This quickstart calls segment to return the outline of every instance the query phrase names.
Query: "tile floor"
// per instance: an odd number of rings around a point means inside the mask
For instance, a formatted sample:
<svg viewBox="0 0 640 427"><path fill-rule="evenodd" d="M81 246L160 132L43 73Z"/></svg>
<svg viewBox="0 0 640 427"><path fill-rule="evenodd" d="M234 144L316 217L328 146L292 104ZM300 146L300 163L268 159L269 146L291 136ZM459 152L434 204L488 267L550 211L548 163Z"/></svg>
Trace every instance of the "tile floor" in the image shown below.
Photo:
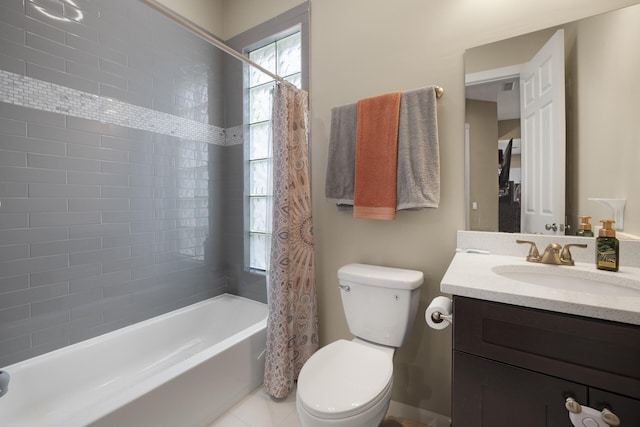
<svg viewBox="0 0 640 427"><path fill-rule="evenodd" d="M302 427L296 408L295 399L295 388L284 400L274 400L264 392L262 385L207 427ZM409 419L389 415L380 425L380 427L429 427L429 425L420 423Z"/></svg>
<svg viewBox="0 0 640 427"><path fill-rule="evenodd" d="M288 397L282 400L275 400L268 396L260 387L249 395L212 423L208 427L301 427L301 423L297 413L295 401L295 389L290 393Z"/></svg>

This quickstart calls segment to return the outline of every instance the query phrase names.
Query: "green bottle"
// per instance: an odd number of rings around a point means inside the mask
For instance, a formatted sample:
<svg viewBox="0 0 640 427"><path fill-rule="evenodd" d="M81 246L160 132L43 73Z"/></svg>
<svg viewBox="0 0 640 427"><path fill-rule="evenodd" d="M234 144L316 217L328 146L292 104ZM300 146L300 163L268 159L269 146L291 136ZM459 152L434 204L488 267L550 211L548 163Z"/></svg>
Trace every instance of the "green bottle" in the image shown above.
<svg viewBox="0 0 640 427"><path fill-rule="evenodd" d="M615 229L612 228L613 220L601 220L603 226L599 231L599 236L596 240L597 252L596 265L598 269L617 272L619 268L619 242L615 235Z"/></svg>
<svg viewBox="0 0 640 427"><path fill-rule="evenodd" d="M594 234L592 230L592 226L588 220L592 217L588 216L579 216L580 220L580 223L576 232L576 236L589 237L594 237Z"/></svg>

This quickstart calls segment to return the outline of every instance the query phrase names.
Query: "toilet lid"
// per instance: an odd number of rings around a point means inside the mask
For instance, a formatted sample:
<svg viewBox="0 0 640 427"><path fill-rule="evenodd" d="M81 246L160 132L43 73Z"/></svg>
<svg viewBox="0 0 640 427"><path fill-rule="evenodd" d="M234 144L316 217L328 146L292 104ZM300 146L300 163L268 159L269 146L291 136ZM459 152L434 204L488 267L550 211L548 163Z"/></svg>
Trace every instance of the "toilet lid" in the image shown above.
<svg viewBox="0 0 640 427"><path fill-rule="evenodd" d="M358 413L368 408L386 389L390 385L393 370L392 359L389 354L375 348L344 340L339 340L318 350L307 362L301 370L298 381L298 397L307 409L324 417L347 416L351 413Z"/></svg>

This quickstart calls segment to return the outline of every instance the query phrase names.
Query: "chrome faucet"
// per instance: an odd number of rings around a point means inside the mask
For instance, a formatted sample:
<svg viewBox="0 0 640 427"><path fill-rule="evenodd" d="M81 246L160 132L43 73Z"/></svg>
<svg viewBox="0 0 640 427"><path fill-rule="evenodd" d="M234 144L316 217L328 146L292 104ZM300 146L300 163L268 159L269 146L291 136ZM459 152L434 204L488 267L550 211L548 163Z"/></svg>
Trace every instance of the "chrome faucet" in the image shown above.
<svg viewBox="0 0 640 427"><path fill-rule="evenodd" d="M535 242L523 240L516 240L516 243L522 244L526 243L531 245L526 260L530 262L542 263L556 265L564 265L571 266L575 265L571 255L570 248L575 247L586 248L587 244L568 244L563 247L563 246L557 243L552 243L547 246L541 257L535 243Z"/></svg>

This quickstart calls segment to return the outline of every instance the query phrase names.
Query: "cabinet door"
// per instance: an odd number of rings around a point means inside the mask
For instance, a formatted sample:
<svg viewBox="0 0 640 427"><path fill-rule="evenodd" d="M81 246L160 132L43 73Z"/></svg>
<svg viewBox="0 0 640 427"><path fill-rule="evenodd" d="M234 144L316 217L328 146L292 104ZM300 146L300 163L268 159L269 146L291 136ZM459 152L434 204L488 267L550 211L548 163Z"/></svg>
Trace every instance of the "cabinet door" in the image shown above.
<svg viewBox="0 0 640 427"><path fill-rule="evenodd" d="M452 413L453 427L573 427L564 405L566 397L571 396L579 401L586 401L587 391L585 386L460 352L455 351L453 363L453 398Z"/></svg>
<svg viewBox="0 0 640 427"><path fill-rule="evenodd" d="M592 388L589 388L589 406L595 409L600 410L607 408L617 416L621 422L620 427L635 427L640 426L640 400L638 400L618 395L613 393Z"/></svg>
<svg viewBox="0 0 640 427"><path fill-rule="evenodd" d="M556 377L588 385L601 390L610 390L640 400L640 326L587 318L492 302L454 296L454 349Z"/></svg>

